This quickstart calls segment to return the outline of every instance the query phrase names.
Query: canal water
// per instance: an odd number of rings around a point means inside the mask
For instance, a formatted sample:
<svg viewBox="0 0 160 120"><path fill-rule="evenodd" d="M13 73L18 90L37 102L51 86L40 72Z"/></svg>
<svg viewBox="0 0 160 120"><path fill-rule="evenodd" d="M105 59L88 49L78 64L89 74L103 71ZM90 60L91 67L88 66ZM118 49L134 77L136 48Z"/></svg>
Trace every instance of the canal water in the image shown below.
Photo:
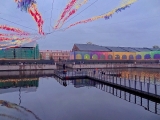
<svg viewBox="0 0 160 120"><path fill-rule="evenodd" d="M128 93L94 81L86 79L81 80L81 79L63 81L59 79L52 76L52 71L46 71L22 72L17 72L1 72L0 83L0 120L160 120L160 101L152 101L142 97Z"/></svg>

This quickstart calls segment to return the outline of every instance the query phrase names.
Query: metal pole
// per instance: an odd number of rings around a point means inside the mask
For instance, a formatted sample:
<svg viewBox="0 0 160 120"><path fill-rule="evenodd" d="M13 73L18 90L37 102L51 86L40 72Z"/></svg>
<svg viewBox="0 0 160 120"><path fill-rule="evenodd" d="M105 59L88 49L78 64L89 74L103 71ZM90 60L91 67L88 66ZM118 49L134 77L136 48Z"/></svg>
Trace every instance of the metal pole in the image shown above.
<svg viewBox="0 0 160 120"><path fill-rule="evenodd" d="M135 76L135 90L136 88L136 74Z"/></svg>
<svg viewBox="0 0 160 120"><path fill-rule="evenodd" d="M155 83L155 93L157 96L157 85Z"/></svg>
<svg viewBox="0 0 160 120"><path fill-rule="evenodd" d="M124 84L126 87L126 76L124 80Z"/></svg>
<svg viewBox="0 0 160 120"><path fill-rule="evenodd" d="M149 83L147 83L147 91L149 94Z"/></svg>
<svg viewBox="0 0 160 120"><path fill-rule="evenodd" d="M156 78L154 76L154 84L156 84Z"/></svg>
<svg viewBox="0 0 160 120"><path fill-rule="evenodd" d="M114 83L114 75L112 78L112 83Z"/></svg>

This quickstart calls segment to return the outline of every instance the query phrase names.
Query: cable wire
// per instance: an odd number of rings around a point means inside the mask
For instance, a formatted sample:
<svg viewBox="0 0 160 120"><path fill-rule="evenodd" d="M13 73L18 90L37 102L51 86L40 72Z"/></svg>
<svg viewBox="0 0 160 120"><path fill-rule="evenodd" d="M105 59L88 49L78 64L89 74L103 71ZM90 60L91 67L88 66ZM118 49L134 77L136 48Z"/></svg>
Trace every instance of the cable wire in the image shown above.
<svg viewBox="0 0 160 120"><path fill-rule="evenodd" d="M64 23L64 24L68 22L76 17L89 8L94 4L100 0L97 0L95 1L87 7L81 11L73 17L69 19L69 20Z"/></svg>
<svg viewBox="0 0 160 120"><path fill-rule="evenodd" d="M51 22L52 20L52 16L53 8L54 0L53 0L52 5L51 13L50 22L50 27L52 28Z"/></svg>
<svg viewBox="0 0 160 120"><path fill-rule="evenodd" d="M73 17L67 21L62 25L64 25L68 22L76 17L89 8L94 4L100 0L97 0L95 1L87 7L81 11ZM65 29L63 28L58 30L57 30L47 33L46 34L46 35L51 34L57 31L63 31Z"/></svg>
<svg viewBox="0 0 160 120"><path fill-rule="evenodd" d="M23 25L19 24L14 22L0 17L0 19L1 19L8 22L18 25L25 28L33 30L39 32L37 30Z"/></svg>

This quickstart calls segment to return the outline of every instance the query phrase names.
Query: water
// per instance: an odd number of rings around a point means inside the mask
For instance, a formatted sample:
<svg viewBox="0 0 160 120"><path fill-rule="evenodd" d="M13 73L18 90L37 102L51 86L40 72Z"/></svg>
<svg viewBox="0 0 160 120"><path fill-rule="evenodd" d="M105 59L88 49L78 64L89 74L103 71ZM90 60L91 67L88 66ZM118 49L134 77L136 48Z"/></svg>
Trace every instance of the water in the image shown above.
<svg viewBox="0 0 160 120"><path fill-rule="evenodd" d="M160 104L155 103L159 101L152 101L142 98L139 96L133 95L123 91L117 90L109 86L105 85L89 80L70 80L66 82L53 77L51 77L53 71L36 71L32 72L23 72L25 73L17 72L4 72L0 74L4 76L0 78L1 87L0 92L0 120L33 120L160 120Z"/></svg>

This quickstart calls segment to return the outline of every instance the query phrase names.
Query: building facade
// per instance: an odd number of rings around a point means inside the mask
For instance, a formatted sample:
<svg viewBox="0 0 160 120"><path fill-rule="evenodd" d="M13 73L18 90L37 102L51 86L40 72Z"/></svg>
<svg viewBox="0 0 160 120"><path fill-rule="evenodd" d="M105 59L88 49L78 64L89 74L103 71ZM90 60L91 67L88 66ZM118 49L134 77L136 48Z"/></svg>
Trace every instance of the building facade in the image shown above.
<svg viewBox="0 0 160 120"><path fill-rule="evenodd" d="M9 59L15 59L20 60L18 59L23 59L27 60L28 59L39 59L39 47L37 43L35 42L31 42L33 43L29 43L24 45L20 47L11 48L5 49L1 49L0 52L0 59L4 60Z"/></svg>
<svg viewBox="0 0 160 120"><path fill-rule="evenodd" d="M53 59L55 61L65 60L69 60L70 56L70 52L72 51L67 51L53 50L41 50L40 53L40 58L45 60L49 60Z"/></svg>
<svg viewBox="0 0 160 120"><path fill-rule="evenodd" d="M75 44L73 47L72 52L70 54L70 59L73 60L106 60L145 60L156 59L160 60L160 49L158 48L142 48L124 47L109 47L101 46L90 44Z"/></svg>

